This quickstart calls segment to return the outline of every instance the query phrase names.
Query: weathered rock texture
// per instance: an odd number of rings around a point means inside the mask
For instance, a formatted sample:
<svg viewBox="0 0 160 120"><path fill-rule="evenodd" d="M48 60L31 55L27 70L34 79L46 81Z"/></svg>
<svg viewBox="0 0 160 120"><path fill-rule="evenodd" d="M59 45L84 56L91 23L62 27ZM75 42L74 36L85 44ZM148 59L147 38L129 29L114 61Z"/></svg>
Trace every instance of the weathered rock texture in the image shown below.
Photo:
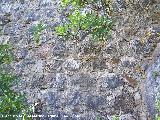
<svg viewBox="0 0 160 120"><path fill-rule="evenodd" d="M156 113L155 106L155 101L158 96L159 86L160 86L159 77L153 80L151 73L159 69L160 63L160 58L154 59L155 56L152 54L157 45L160 41L159 37L160 33L160 0L115 0L111 1L112 7L111 17L115 20L115 25L112 31L112 37L104 42L93 42L90 38L80 41L71 40L67 41L57 36L54 29L62 20L63 16L58 0L0 0L0 42L3 43L8 42L14 46L15 61L12 64L15 73L20 77L20 84L14 87L15 90L19 92L25 93L27 97L27 101L29 105L35 105L35 109L34 114L41 114L46 116L42 118L42 120L52 119L46 115L56 115L56 120L95 120L99 118L103 120L111 120L112 116L118 115L121 120L148 120L151 114L152 120ZM33 26L34 26L41 21L47 28L41 33L40 40L40 45L37 46L33 38ZM154 60L148 66L143 64L151 60Z"/></svg>

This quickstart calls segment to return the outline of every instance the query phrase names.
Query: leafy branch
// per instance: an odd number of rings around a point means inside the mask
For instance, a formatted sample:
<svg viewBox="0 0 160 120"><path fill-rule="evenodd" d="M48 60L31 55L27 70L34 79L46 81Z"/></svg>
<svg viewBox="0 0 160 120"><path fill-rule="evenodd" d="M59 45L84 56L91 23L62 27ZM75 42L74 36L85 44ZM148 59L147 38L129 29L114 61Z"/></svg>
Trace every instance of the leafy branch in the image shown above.
<svg viewBox="0 0 160 120"><path fill-rule="evenodd" d="M41 24L43 23L38 23L37 25L33 27L33 34L35 42L38 44L40 39L40 35L45 28L45 25Z"/></svg>
<svg viewBox="0 0 160 120"><path fill-rule="evenodd" d="M55 29L58 35L61 36L68 38L76 38L80 39L79 35L80 36L81 36L81 31L86 34L83 35L85 36L80 37L82 38L84 39L86 36L91 35L94 41L95 40L105 40L108 36L111 31L112 27L113 27L113 23L111 19L106 15L101 15L97 14L97 11L93 10L90 12L86 12L82 9L85 8L86 3L87 4L92 4L93 6L93 3L99 1L97 0L83 0L85 1L79 0L62 0L62 7L72 5L73 7L70 14L67 17L68 22L64 24L57 26ZM103 0L100 1L103 3L105 3L101 1ZM106 13L106 8L105 11Z"/></svg>
<svg viewBox="0 0 160 120"><path fill-rule="evenodd" d="M11 52L12 51L12 47L8 44L1 44L0 47L0 119L11 120L17 119L18 118L17 116L20 115L21 115L24 117L21 119L25 120L29 120L26 115L29 111L27 106L28 105L24 104L25 99L24 95L14 92L11 88L13 84L17 78L17 77L13 75L4 69L3 70L3 65L7 63L8 64L13 60L13 56ZM14 118L13 115L14 115L18 115L16 116ZM8 115L10 116L7 116Z"/></svg>

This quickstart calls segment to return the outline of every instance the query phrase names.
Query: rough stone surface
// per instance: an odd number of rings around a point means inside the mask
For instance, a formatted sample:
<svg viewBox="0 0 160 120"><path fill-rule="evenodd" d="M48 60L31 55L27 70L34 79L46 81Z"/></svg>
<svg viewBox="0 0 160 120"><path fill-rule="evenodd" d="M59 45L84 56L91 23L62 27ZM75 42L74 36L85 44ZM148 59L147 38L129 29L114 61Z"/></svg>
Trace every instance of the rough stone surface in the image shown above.
<svg viewBox="0 0 160 120"><path fill-rule="evenodd" d="M65 21L64 19L69 9L61 10L60 4L60 0L0 0L0 43L3 44L8 42L13 46L14 50L15 59L11 65L12 66L12 70L20 79L19 85L14 87L15 91L25 93L27 97L27 101L29 105L35 105L35 109L34 114L41 114L46 116L40 119L43 120L52 120L46 115L55 115L57 120L112 120L113 116L118 116L122 120L148 120L150 116L152 120L157 113L155 104L160 92L160 77L153 75L155 72L159 71L160 59L158 55L154 52L156 48L159 54L158 44L160 41L159 37L160 31L159 15L160 5L160 0L114 0L110 1L110 17L115 21L111 36L105 41L101 41L95 42L88 36L79 41L69 39L67 42L64 38L58 37L55 31L55 27ZM40 22L46 26L40 35L40 40L39 44L35 44L33 33L34 33L33 28ZM137 86L132 86L130 85L136 81ZM124 78L124 72L128 77Z"/></svg>
<svg viewBox="0 0 160 120"><path fill-rule="evenodd" d="M144 97L146 104L147 102L147 106L149 113L149 114L153 120L156 114L157 114L156 107L156 101L159 100L160 88L160 81L159 83L160 79L159 75L160 71L160 57L159 57L157 58L156 58L154 63L148 67L147 72L147 78L145 82L145 86Z"/></svg>

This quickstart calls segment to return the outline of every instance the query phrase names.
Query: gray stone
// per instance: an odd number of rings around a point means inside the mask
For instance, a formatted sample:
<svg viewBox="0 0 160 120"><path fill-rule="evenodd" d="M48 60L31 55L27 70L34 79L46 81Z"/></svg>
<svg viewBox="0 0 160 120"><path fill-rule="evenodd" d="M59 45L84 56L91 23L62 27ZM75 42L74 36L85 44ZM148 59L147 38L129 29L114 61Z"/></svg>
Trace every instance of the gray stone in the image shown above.
<svg viewBox="0 0 160 120"><path fill-rule="evenodd" d="M45 7L46 6L51 6L53 1L51 0L41 0L40 5L41 6Z"/></svg>
<svg viewBox="0 0 160 120"><path fill-rule="evenodd" d="M125 114L123 115L122 115L118 118L121 120L135 120L135 117L134 119L132 114Z"/></svg>
<svg viewBox="0 0 160 120"><path fill-rule="evenodd" d="M23 64L26 65L32 65L30 64L34 65L36 63L33 58L31 59L32 58L27 58L23 60Z"/></svg>
<svg viewBox="0 0 160 120"><path fill-rule="evenodd" d="M53 108L59 108L60 98L60 96L56 93L50 91L48 92L46 93L48 94L45 94L44 98L47 103L47 105L48 105Z"/></svg>
<svg viewBox="0 0 160 120"><path fill-rule="evenodd" d="M25 0L19 0L20 3L23 4L25 3Z"/></svg>
<svg viewBox="0 0 160 120"><path fill-rule="evenodd" d="M3 36L0 37L0 44L7 44L9 41L10 37L8 36L3 35Z"/></svg>
<svg viewBox="0 0 160 120"><path fill-rule="evenodd" d="M35 72L35 73L43 75L43 71L45 64L46 63L42 60L38 60L34 66L33 66L31 70L33 71L31 72Z"/></svg>
<svg viewBox="0 0 160 120"><path fill-rule="evenodd" d="M47 17L51 18L57 15L56 14L54 11L56 10L52 9L47 9L46 12Z"/></svg>
<svg viewBox="0 0 160 120"><path fill-rule="evenodd" d="M146 102L149 113L149 115L150 115L153 120L156 114L156 100L159 99L158 93L159 95L160 91L160 81L159 83L160 77L156 77L153 75L155 72L159 72L160 70L160 57L156 58L158 59L155 59L154 63L150 65L146 71L147 75L147 78L144 83L145 85L145 89L144 96L145 102Z"/></svg>
<svg viewBox="0 0 160 120"><path fill-rule="evenodd" d="M16 74L18 75L16 76L21 76L22 74L23 72L23 75L26 69L28 69L26 70L30 69L30 65L34 65L35 63L35 61L30 59L23 59L23 60L16 64L15 65L14 69Z"/></svg>
<svg viewBox="0 0 160 120"><path fill-rule="evenodd" d="M100 96L88 95L86 98L86 106L90 109L94 110L98 110L100 106L107 104L106 103L106 102L105 98L104 98Z"/></svg>
<svg viewBox="0 0 160 120"><path fill-rule="evenodd" d="M60 24L68 22L66 18L69 13L71 6L61 10L60 1L56 0L0 0L0 25L1 33L0 42L12 44L15 52L15 61L13 61L10 70L15 72L21 79L20 83L14 87L15 91L21 92L27 94L27 101L31 104L37 101L38 97L43 102L42 106L38 104L37 113L46 115L46 117L42 120L97 120L98 116L103 120L111 120L111 115L120 115L120 119L127 120L141 120L140 114L147 111L138 108L144 108L138 103L142 103L142 95L138 84L136 88L129 87L129 85L125 83L119 74L124 71L130 75L136 76L137 81L141 80L141 73L133 68L137 65L139 65L144 57L148 58L159 41L159 24L158 20L159 0L119 0L109 1L115 6L109 5L106 11L112 14L108 15L115 20L111 35L113 36L105 41L93 41L90 39L90 35L85 34L85 32L80 30L77 37L81 39L77 41L70 39L67 41L58 38L54 28ZM158 70L159 61L150 63L145 69L147 76L144 87L145 91L145 103L147 106L149 113L154 116L156 114L155 107L155 102L159 96L160 86L160 76L154 73ZM37 45L33 39L33 26L40 21L44 23L46 26L45 30L41 33L39 46ZM102 6L98 0L94 5L99 7L98 14L103 15ZM93 7L87 5L84 11L89 11ZM49 118L47 115L57 115L57 118ZM131 57L136 58L136 61L129 59L121 59ZM70 118L64 118L64 115L68 115ZM144 37L144 43L140 40ZM112 63L117 60L117 63ZM12 65L13 65L14 70L12 70ZM156 56L151 59L157 58ZM78 114L79 118L76 117ZM144 120L147 118L146 115Z"/></svg>
<svg viewBox="0 0 160 120"><path fill-rule="evenodd" d="M21 76L24 71L23 72L25 65L24 64L20 63L16 65L14 69L16 74L18 75L16 76Z"/></svg>
<svg viewBox="0 0 160 120"><path fill-rule="evenodd" d="M66 114L68 113L62 112L60 113L61 119L62 120L70 120L71 119L70 115Z"/></svg>
<svg viewBox="0 0 160 120"><path fill-rule="evenodd" d="M117 53L117 49L116 49L115 45L110 45L106 47L105 52L108 54L113 54Z"/></svg>
<svg viewBox="0 0 160 120"><path fill-rule="evenodd" d="M0 16L1 25L5 25L10 22L11 22L11 16L10 18L11 14L6 14L2 16Z"/></svg>
<svg viewBox="0 0 160 120"><path fill-rule="evenodd" d="M35 75L31 75L33 76L29 79L31 79L30 86L29 84L30 89L37 89L35 88L43 89L45 85L44 78L44 76L43 75L39 75L33 74ZM42 85L43 85L43 86L42 87Z"/></svg>
<svg viewBox="0 0 160 120"><path fill-rule="evenodd" d="M147 42L146 41L143 45L140 41L141 40L133 40L132 43L133 49L135 50L136 54L143 54L145 56L152 52L154 48L154 44Z"/></svg>
<svg viewBox="0 0 160 120"><path fill-rule="evenodd" d="M121 63L123 67L134 68L136 65L136 60L132 57L125 57L121 59L122 63Z"/></svg>
<svg viewBox="0 0 160 120"><path fill-rule="evenodd" d="M90 90L94 89L95 91L96 83L96 79L92 77L88 74L80 73L82 74L79 73L77 74L75 74L75 75L71 77L71 81L72 85L77 86L79 86L80 90L83 90L81 91L85 90L84 91L89 90Z"/></svg>
<svg viewBox="0 0 160 120"><path fill-rule="evenodd" d="M3 13L11 13L11 10L12 4L2 4L0 7L0 11Z"/></svg>
<svg viewBox="0 0 160 120"><path fill-rule="evenodd" d="M53 73L55 71L60 72L62 69L63 60L60 60L56 59L58 60L54 59L56 60L47 61L46 65L45 66L45 70L48 72Z"/></svg>
<svg viewBox="0 0 160 120"><path fill-rule="evenodd" d="M24 18L24 19L26 22L27 23L28 23L38 20L40 17L41 16L34 11L35 10L31 10L27 12Z"/></svg>
<svg viewBox="0 0 160 120"><path fill-rule="evenodd" d="M65 54L66 50L66 49L65 45L63 41L57 41L54 47L53 48L53 55L58 56L63 56Z"/></svg>
<svg viewBox="0 0 160 120"><path fill-rule="evenodd" d="M125 0L116 0L118 10L119 9L125 8L126 10L126 6L125 3L126 5Z"/></svg>
<svg viewBox="0 0 160 120"><path fill-rule="evenodd" d="M160 27L154 27L153 29L154 33L160 33Z"/></svg>
<svg viewBox="0 0 160 120"><path fill-rule="evenodd" d="M65 90L66 82L67 82L67 78L65 74L61 73L57 73L56 76L55 81L56 79L55 84L56 88L61 91L64 91Z"/></svg>
<svg viewBox="0 0 160 120"><path fill-rule="evenodd" d="M74 105L75 106L80 104L81 99L81 95L78 91L76 92L75 92L69 96L69 99L68 104L70 105Z"/></svg>
<svg viewBox="0 0 160 120"><path fill-rule="evenodd" d="M141 42L138 40L132 40L131 43L132 44L134 51L135 49L136 54L141 54L143 50L142 47L143 46Z"/></svg>
<svg viewBox="0 0 160 120"><path fill-rule="evenodd" d="M16 58L19 59L24 59L27 55L28 54L28 50L24 48L20 48L22 49L17 50L16 54Z"/></svg>
<svg viewBox="0 0 160 120"><path fill-rule="evenodd" d="M100 59L95 59L93 62L93 70L97 69L102 70L107 69L106 61L107 60L102 58Z"/></svg>
<svg viewBox="0 0 160 120"><path fill-rule="evenodd" d="M73 71L79 70L80 66L80 63L77 61L71 58L72 59L67 59L64 64L64 68L68 70Z"/></svg>
<svg viewBox="0 0 160 120"><path fill-rule="evenodd" d="M123 85L124 83L122 79L121 79L119 75L114 74L110 73L112 74L107 74L109 75L102 78L101 77L102 81L102 84L101 82L102 88L106 89L104 88L112 90L118 87Z"/></svg>
<svg viewBox="0 0 160 120"><path fill-rule="evenodd" d="M14 3L16 1L12 0L1 0L0 3Z"/></svg>
<svg viewBox="0 0 160 120"><path fill-rule="evenodd" d="M115 110L121 110L125 113L127 114L130 113L132 114L133 112L133 108L135 107L135 103L134 96L130 93L127 91L123 91L122 95L117 96L115 99L114 106Z"/></svg>

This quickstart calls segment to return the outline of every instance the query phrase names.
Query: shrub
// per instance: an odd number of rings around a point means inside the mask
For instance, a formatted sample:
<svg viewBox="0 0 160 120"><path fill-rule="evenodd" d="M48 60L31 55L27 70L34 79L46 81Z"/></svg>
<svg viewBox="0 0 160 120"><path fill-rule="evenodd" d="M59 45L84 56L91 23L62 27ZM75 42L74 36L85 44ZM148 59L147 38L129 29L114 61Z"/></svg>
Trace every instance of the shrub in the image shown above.
<svg viewBox="0 0 160 120"><path fill-rule="evenodd" d="M9 120L13 120L18 118L18 114L19 115L22 115L24 117L20 119L26 120L30 119L25 115L29 112L27 105L23 102L25 102L25 98L24 95L14 92L11 88L16 79L17 79L16 76L13 75L7 71L3 70L2 70L5 63L9 64L13 59L13 57L11 51L12 49L10 45L6 44L2 45L0 45L0 118L2 119ZM17 115L17 116L14 117L13 115ZM4 116L9 115L6 117Z"/></svg>
<svg viewBox="0 0 160 120"><path fill-rule="evenodd" d="M12 52L11 54L11 49L12 49L10 45L8 44L3 44L5 45L1 44L0 47L0 65L4 63L10 63L12 61L13 57Z"/></svg>
<svg viewBox="0 0 160 120"><path fill-rule="evenodd" d="M156 102L157 113L155 119L156 120L160 120L160 114L159 116L160 110L160 98L158 98Z"/></svg>
<svg viewBox="0 0 160 120"><path fill-rule="evenodd" d="M38 44L40 39L40 35L45 28L45 25L40 22L41 23L39 23L33 27L33 36L36 43Z"/></svg>
<svg viewBox="0 0 160 120"><path fill-rule="evenodd" d="M95 4L93 3L99 1L97 0L90 0L83 2L80 1L82 0L62 0L62 5L63 7L72 5L73 6L71 11L67 17L68 22L64 24L57 26L55 29L58 35L61 36L68 38L76 38L80 39L80 38L81 34L79 33L83 32L84 34L81 38L84 39L87 35L91 35L94 41L95 40L105 40L108 36L113 26L113 22L112 21L107 15L103 15L97 14L98 12L94 10L91 10L91 12L84 12L83 9L83 7L84 9L86 4ZM104 12L106 12L105 10Z"/></svg>

